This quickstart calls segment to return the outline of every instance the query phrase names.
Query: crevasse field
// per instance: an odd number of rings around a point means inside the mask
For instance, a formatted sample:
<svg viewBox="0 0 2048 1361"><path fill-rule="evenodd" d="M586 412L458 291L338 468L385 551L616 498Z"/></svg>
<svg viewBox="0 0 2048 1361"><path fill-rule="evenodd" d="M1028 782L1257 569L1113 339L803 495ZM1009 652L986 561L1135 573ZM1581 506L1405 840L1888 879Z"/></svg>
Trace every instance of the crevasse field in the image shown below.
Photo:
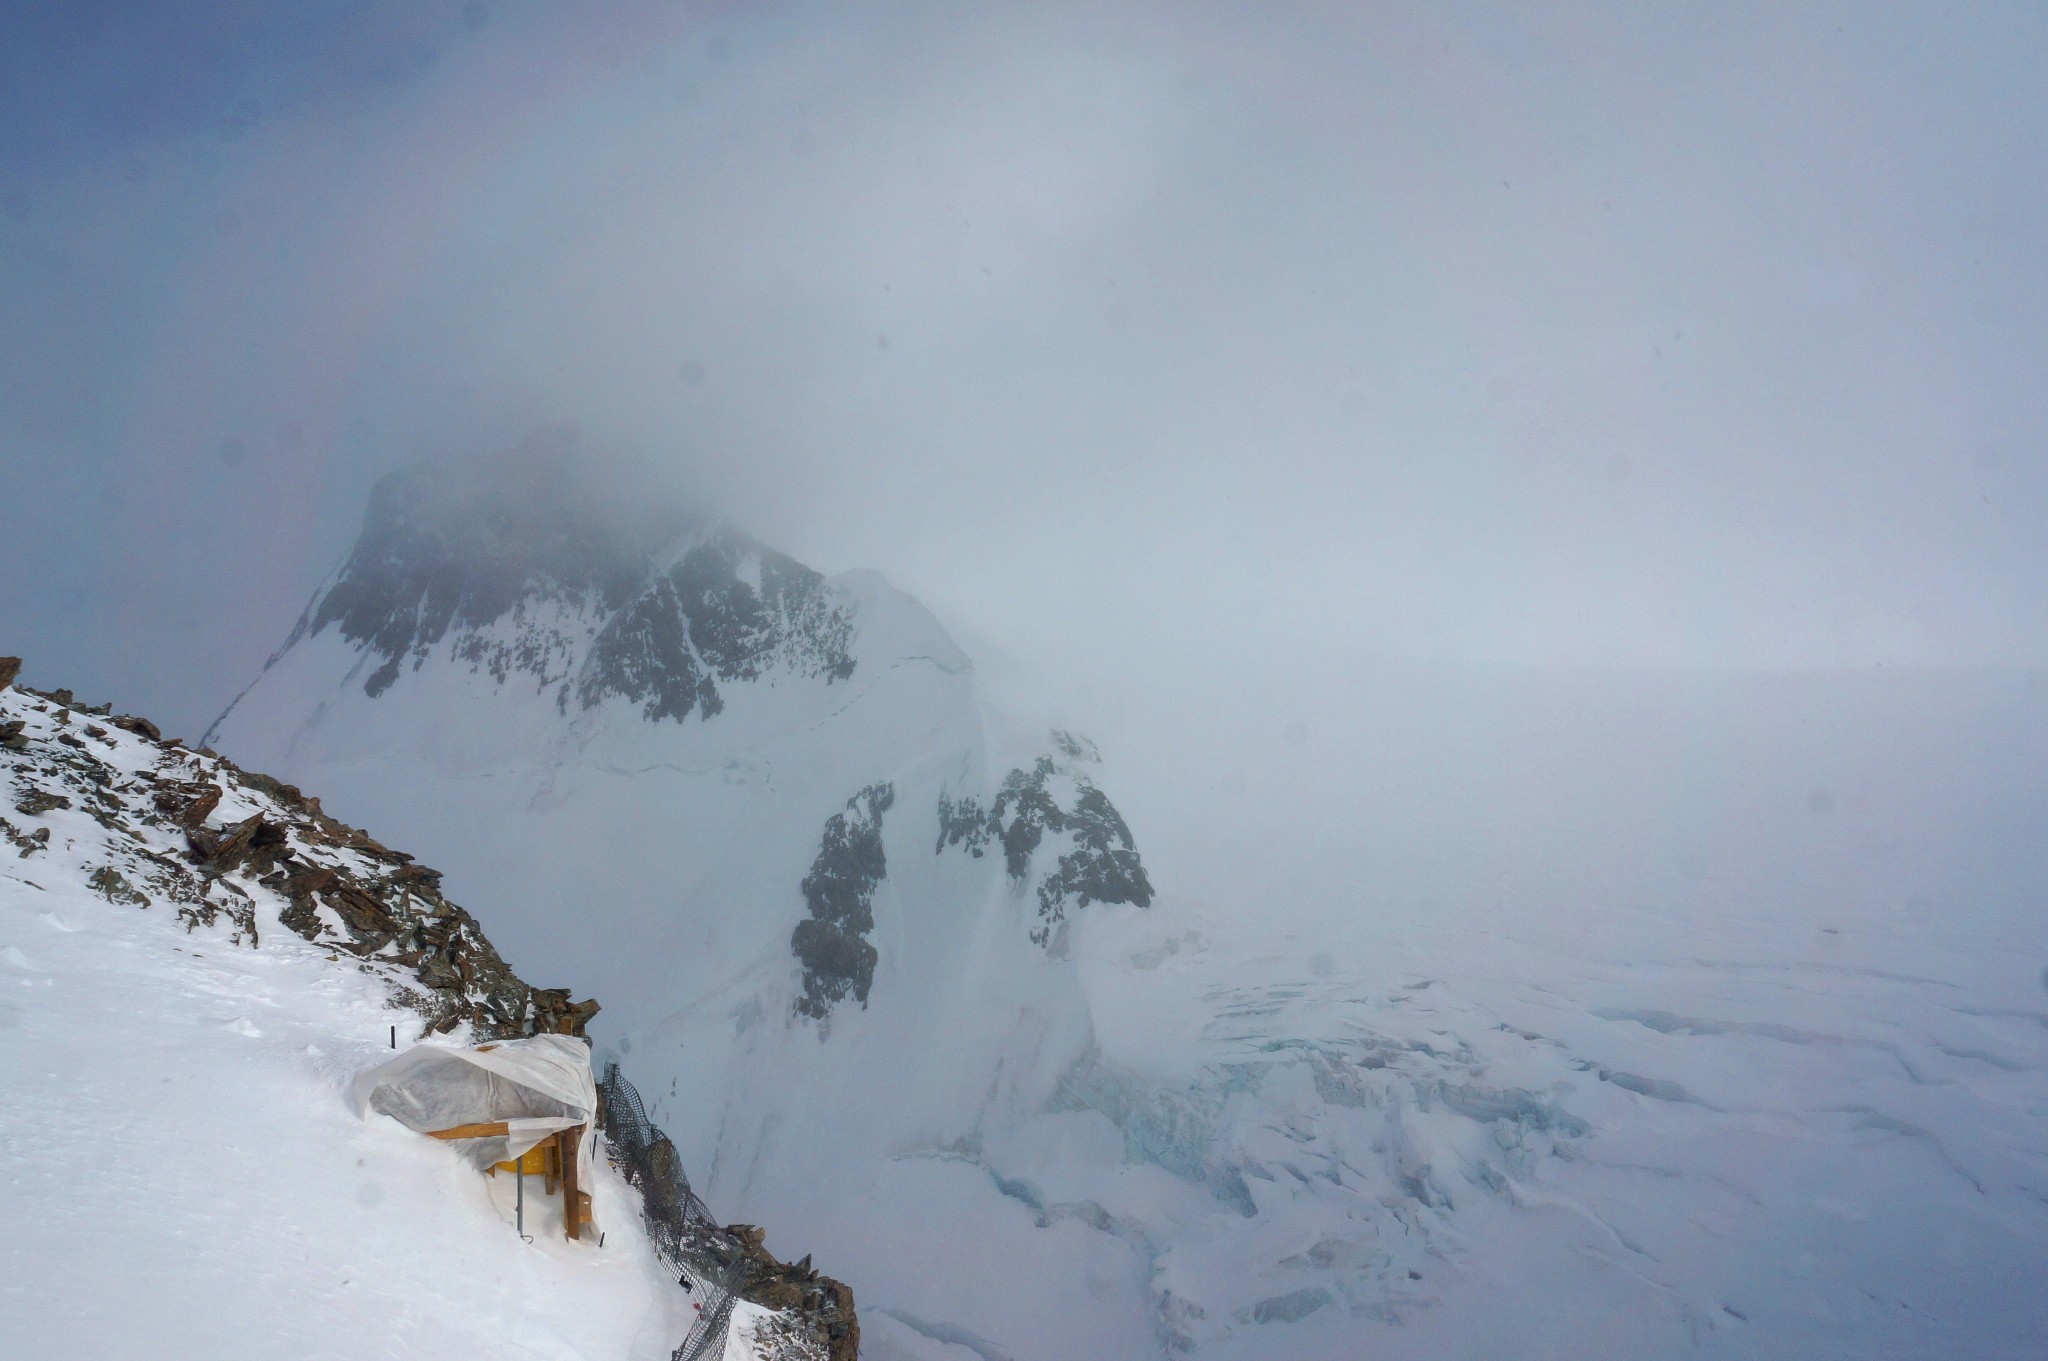
<svg viewBox="0 0 2048 1361"><path fill-rule="evenodd" d="M2036 1284L2048 1262L2048 982L2043 885L2048 882L2048 677L1990 673L1580 674L1356 668L1353 705L1289 710L1287 679L1253 677L1207 717L1203 741L1129 715L1126 799L1184 894L1152 917L1095 923L1084 968L1104 1049L1210 1076L1275 1045L1386 1052L1388 1069L1414 1075L1398 1114L1366 1106L1341 1133L1308 1138L1282 1109L1254 1137L1299 1150L1286 1167L1312 1185L1369 1140L1407 1140L1425 1234L1450 1269L1388 1310L1390 1322L1294 1349L1266 1335L1243 1354L1414 1356L2035 1356L2048 1344L2048 1306ZM1554 1104L1550 1156L1526 1161L1473 1126L1459 1085L1525 1089ZM1306 692L1331 694L1341 675L1299 676Z"/></svg>

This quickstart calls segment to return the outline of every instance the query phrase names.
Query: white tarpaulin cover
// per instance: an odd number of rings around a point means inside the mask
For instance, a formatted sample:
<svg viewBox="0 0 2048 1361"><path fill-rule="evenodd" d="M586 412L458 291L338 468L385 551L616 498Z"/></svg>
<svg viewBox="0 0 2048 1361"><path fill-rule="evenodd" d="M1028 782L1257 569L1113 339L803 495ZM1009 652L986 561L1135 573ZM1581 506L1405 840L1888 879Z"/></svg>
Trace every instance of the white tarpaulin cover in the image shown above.
<svg viewBox="0 0 2048 1361"><path fill-rule="evenodd" d="M569 1036L542 1035L470 1047L424 1043L357 1077L351 1095L360 1114L384 1113L422 1134L470 1124L505 1122L509 1134L449 1141L481 1168L516 1158L557 1131L580 1124L588 1127L578 1147L579 1185L592 1185L597 1096L587 1043Z"/></svg>

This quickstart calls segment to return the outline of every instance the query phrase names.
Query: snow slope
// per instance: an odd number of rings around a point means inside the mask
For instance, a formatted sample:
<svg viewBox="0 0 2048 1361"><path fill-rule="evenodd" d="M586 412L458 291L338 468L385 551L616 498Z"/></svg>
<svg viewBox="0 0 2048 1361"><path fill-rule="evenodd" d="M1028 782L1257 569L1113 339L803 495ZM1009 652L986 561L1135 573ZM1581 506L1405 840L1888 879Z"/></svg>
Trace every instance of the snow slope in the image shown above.
<svg viewBox="0 0 2048 1361"><path fill-rule="evenodd" d="M529 1358L666 1358L689 1328L688 1306L640 1233L636 1195L606 1166L592 1189L604 1247L570 1245L535 1196L524 1244L514 1232L506 1187L481 1179L449 1149L383 1118L359 1119L344 1095L355 1074L389 1057L393 1025L403 1046L419 1038L420 1017L397 1007L387 975L303 940L277 920L282 898L255 888L252 916L189 926L166 897L138 907L134 880L90 886L94 872L139 853L182 854L173 830L136 825L119 833L95 817L120 805L91 798L32 753L9 764L9 843L0 853L0 1132L13 1231L0 1249L0 1354L12 1357L406 1357L476 1354ZM57 727L56 706L0 690L0 721L21 720L35 749L68 735L114 788L142 789L164 754L152 741L84 720ZM34 790L67 796L72 806L22 811Z"/></svg>
<svg viewBox="0 0 2048 1361"><path fill-rule="evenodd" d="M718 679L719 709L661 718L589 677L618 618L498 543L491 561L528 563L515 603L420 643L409 589L380 594L376 628L303 627L217 728L224 750L325 791L336 808L408 826L466 895L505 904L511 959L570 963L607 1001L593 1033L630 1060L712 1206L839 1263L860 1297L867 1354L911 1358L1470 1356L2035 1355L2048 1314L2025 1283L2048 1265L2048 1011L2039 992L2043 696L1944 677L1876 699L1840 677L1802 682L1305 674L1298 658L1214 681L1214 714L1186 702L1120 725L1113 771L1088 742L998 712L966 656L919 605L867 572L816 583L813 604L847 623L843 673L775 661ZM1008 873L1017 821L975 821L1043 756L1051 806L1077 816L1089 788L1112 790L1142 833L1157 899L1040 910L1081 832L1051 835ZM791 937L821 904L873 950L871 979L814 1013ZM764 551L732 536L736 579L767 581ZM688 537L653 554L653 582L694 550ZM714 674L717 648L691 652L690 675ZM523 654L546 664L494 671L489 658Z"/></svg>

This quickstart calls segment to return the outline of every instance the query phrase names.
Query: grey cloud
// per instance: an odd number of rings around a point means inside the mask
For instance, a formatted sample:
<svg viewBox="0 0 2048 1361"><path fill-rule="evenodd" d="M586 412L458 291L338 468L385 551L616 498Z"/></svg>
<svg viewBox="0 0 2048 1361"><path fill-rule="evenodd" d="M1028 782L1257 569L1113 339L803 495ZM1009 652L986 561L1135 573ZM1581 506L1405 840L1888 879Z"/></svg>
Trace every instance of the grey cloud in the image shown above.
<svg viewBox="0 0 2048 1361"><path fill-rule="evenodd" d="M1965 18L1818 5L1708 14L1477 6L1363 15L1351 6L1050 6L958 12L922 5L617 8L576 20L549 6L379 8L345 25L288 7L220 6L127 29L89 6L16 48L47 58L10 96L0 232L0 439L12 502L37 508L6 540L0 628L45 683L78 683L194 727L255 668L348 542L370 481L397 462L565 421L820 567L880 566L966 631L1124 704L1159 695L1230 650L1567 665L1762 667L2042 661L2044 546L2044 209L2040 15L1982 6Z"/></svg>

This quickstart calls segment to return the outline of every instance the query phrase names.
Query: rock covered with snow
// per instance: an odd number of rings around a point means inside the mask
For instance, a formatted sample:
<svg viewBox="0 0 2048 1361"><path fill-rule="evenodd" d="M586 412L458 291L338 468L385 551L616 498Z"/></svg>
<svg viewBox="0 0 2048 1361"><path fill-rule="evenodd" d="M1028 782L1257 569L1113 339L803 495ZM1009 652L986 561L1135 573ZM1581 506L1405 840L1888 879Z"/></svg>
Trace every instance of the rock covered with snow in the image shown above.
<svg viewBox="0 0 2048 1361"><path fill-rule="evenodd" d="M71 692L11 688L19 661L0 658L0 759L7 813L0 816L1 855L19 864L0 887L11 909L97 900L108 910L165 912L187 939L218 954L260 950L355 975L359 993L390 1016L392 1044L441 1035L480 1041L545 1033L581 1036L599 1005L562 989L533 988L509 968L472 915L442 892L440 873L328 814L318 798L217 755L167 739L147 720L80 703ZM851 1291L803 1263L787 1268L765 1250L759 1230L695 1225L705 1269L726 1269L746 1305L743 1320L755 1343L735 1343L737 1356L852 1358L858 1335ZM670 1348L688 1324L673 1284L636 1236L640 1209L624 1186L605 1182L610 1234L657 1276L657 1298L644 1306L665 1318ZM172 1142L192 1134L171 1118L156 1119L159 1136ZM261 1039L264 1028L243 1015L229 1023L235 1035ZM222 1118L249 1120L251 1112L228 1110ZM459 1334L460 1315L443 1321ZM28 957L10 944L6 958Z"/></svg>
<svg viewBox="0 0 2048 1361"><path fill-rule="evenodd" d="M259 901L274 901L274 921L316 945L360 960L389 982L397 1001L423 1018L423 1033L446 1033L462 1026L483 1039L547 1032L581 1034L597 1002L572 1002L566 989L535 989L512 973L469 912L442 895L439 873L327 814L316 797L205 750L157 740L153 724L77 703L67 690L48 694L20 689L7 692L8 728L18 740L5 756L16 823L0 815L0 831L24 859L48 850L50 826L29 827L61 809L85 815L104 833L86 883L111 903L169 906L190 929L227 921L235 944L260 942Z"/></svg>

